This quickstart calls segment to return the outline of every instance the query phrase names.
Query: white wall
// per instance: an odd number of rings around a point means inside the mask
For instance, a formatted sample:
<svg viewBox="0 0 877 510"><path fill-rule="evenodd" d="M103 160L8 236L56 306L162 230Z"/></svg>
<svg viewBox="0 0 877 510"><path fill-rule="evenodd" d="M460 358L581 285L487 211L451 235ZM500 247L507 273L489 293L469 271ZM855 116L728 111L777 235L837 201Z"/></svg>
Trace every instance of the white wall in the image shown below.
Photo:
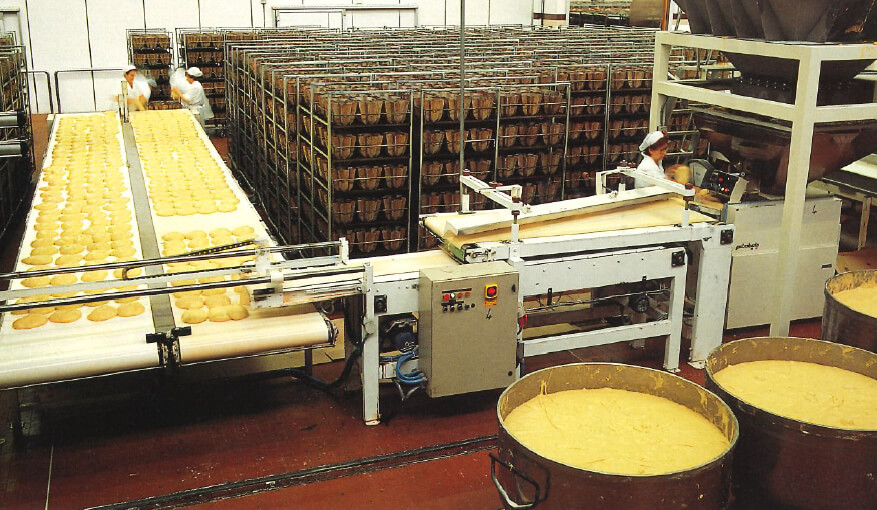
<svg viewBox="0 0 877 510"><path fill-rule="evenodd" d="M128 61L125 36L127 28L160 28L172 31L176 28L274 26L272 7L373 4L384 5L417 5L417 19L412 14L387 11L371 12L354 12L342 20L339 14L284 15L280 24L351 26L412 26L416 24L430 26L455 25L460 21L460 0L269 0L263 5L260 0L0 0L0 11L17 10L21 27L18 40L27 48L29 69L49 72L54 98L59 95L54 83L56 71L96 68L120 68ZM58 76L62 112L94 111L114 108L110 97L119 88L120 72L62 72ZM466 25L507 24L529 25L533 23L533 0L466 0ZM46 113L50 110L45 77L36 73L32 82L32 106L35 112Z"/></svg>

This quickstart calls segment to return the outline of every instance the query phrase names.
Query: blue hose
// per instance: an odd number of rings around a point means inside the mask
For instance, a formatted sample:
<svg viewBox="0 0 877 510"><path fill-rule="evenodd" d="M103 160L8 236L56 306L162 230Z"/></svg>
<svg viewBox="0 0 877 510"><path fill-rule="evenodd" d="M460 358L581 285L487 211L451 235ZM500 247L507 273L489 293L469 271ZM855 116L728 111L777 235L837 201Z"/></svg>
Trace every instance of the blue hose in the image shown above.
<svg viewBox="0 0 877 510"><path fill-rule="evenodd" d="M425 382L425 378L420 370L416 369L408 373L403 373L401 369L403 365L414 358L417 354L417 349L415 348L398 356L396 360L395 372L397 380L403 383L413 385L421 384Z"/></svg>

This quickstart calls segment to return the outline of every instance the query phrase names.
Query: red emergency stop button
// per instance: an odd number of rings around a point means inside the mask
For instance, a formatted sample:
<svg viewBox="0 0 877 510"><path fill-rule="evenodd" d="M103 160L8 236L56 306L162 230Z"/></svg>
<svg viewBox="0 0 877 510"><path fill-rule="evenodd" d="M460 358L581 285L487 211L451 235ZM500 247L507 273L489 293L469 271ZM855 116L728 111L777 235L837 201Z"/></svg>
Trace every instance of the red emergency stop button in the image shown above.
<svg viewBox="0 0 877 510"><path fill-rule="evenodd" d="M485 286L485 297L489 299L493 299L497 297L498 293L498 285L496 284L490 284Z"/></svg>

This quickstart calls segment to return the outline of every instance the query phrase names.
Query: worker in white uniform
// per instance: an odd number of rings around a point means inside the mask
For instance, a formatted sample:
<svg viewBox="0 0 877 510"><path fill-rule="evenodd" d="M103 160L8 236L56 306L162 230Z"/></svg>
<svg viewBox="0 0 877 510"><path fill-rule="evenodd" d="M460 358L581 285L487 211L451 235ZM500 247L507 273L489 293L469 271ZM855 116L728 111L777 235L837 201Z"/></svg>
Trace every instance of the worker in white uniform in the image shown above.
<svg viewBox="0 0 877 510"><path fill-rule="evenodd" d="M665 131L654 131L647 135L639 147L644 159L637 165L637 170L653 177L661 179L665 178L665 172L662 161L666 157L667 153L669 140ZM639 188L652 185L638 178L635 182L635 187Z"/></svg>
<svg viewBox="0 0 877 510"><path fill-rule="evenodd" d="M198 67L192 67L187 69L185 78L188 86L182 88L172 88L172 97L177 98L194 114L203 127L206 120L209 120L213 115L201 84L198 80L204 75Z"/></svg>
<svg viewBox="0 0 877 510"><path fill-rule="evenodd" d="M145 81L135 80L137 74L137 70L136 66L128 64L123 70L123 74L125 82L126 98L129 110L133 110L137 111L145 109L151 93Z"/></svg>

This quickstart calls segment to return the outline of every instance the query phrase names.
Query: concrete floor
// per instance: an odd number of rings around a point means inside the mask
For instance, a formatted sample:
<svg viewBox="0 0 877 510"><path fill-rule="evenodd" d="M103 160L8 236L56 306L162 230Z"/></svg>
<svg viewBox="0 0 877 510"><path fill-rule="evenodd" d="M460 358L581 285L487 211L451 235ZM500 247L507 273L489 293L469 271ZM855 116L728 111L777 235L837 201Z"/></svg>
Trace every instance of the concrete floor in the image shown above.
<svg viewBox="0 0 877 510"><path fill-rule="evenodd" d="M0 392L0 421L4 426L0 454L0 509L134 508L175 508L180 507L337 509L341 508L498 509L501 505L489 475L488 451L495 446L497 391L432 400L419 393L401 407L394 388L386 388L382 400L383 424L372 428L362 425L360 394L340 392L330 395L289 378L180 384L149 372L27 389L20 392L24 440L16 440L11 432L15 406L14 392ZM564 352L528 360L527 371L564 363L595 360L633 363L658 368L662 357L660 342L649 341L645 349L631 350L626 344ZM11 268L21 225L2 243L1 270ZM793 325L793 336L819 337L819 320ZM316 375L329 380L341 372L341 362L316 367ZM681 375L701 384L705 375L684 364ZM765 328L732 333L726 339L767 335Z"/></svg>

